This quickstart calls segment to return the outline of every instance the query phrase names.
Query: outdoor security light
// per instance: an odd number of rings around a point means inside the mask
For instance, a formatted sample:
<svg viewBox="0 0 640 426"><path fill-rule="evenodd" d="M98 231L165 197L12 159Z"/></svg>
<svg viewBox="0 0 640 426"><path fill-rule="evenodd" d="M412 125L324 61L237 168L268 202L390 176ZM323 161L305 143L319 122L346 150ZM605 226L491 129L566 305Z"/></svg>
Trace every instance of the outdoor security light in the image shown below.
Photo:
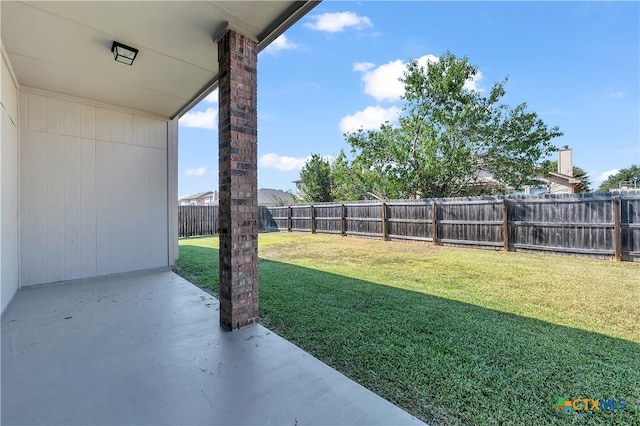
<svg viewBox="0 0 640 426"><path fill-rule="evenodd" d="M138 53L138 49L125 45L114 40L111 50L113 52L115 61L123 63L128 65L132 65Z"/></svg>

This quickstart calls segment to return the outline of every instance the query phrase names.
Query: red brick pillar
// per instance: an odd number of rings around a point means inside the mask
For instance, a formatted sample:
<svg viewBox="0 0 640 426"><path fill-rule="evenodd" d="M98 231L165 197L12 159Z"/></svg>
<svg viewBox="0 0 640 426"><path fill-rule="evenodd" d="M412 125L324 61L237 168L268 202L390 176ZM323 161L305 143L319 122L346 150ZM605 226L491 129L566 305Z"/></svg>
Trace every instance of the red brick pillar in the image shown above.
<svg viewBox="0 0 640 426"><path fill-rule="evenodd" d="M258 253L257 241L258 225L257 180L257 49L255 41L229 29L218 42L219 81L219 201L220 247L219 255L220 267L220 325L230 331L258 322L258 273L257 269Z"/></svg>

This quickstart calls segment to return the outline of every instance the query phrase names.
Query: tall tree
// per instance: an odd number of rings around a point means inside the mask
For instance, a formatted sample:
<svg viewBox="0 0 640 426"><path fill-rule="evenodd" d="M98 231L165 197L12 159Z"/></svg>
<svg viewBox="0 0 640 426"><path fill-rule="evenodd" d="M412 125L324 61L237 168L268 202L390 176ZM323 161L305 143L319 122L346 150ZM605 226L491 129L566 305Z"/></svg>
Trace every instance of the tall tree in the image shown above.
<svg viewBox="0 0 640 426"><path fill-rule="evenodd" d="M331 167L329 162L317 154L312 154L311 158L302 169L300 174L302 199L305 202L327 202L334 201L332 194L332 188Z"/></svg>
<svg viewBox="0 0 640 426"><path fill-rule="evenodd" d="M332 194L335 201L352 201L361 199L362 195L361 175L355 167L352 167L343 150L331 164L331 173L333 185L333 190Z"/></svg>
<svg viewBox="0 0 640 426"><path fill-rule="evenodd" d="M387 122L377 130L360 130L345 135L356 156L355 162L375 174L374 188L385 198L432 197L462 196L476 192L479 184L479 170L484 167L506 186L520 188L536 175L538 162L556 149L549 141L562 134L557 127L549 127L523 103L514 108L499 103L505 92L504 87L506 80L495 84L486 97L467 87L479 71L465 58L459 59L449 52L425 67L414 61L409 63L402 79L405 88L403 112L396 127Z"/></svg>
<svg viewBox="0 0 640 426"><path fill-rule="evenodd" d="M366 199L379 199L380 197L375 190L375 175L356 161L350 163L343 150L331 164L331 174L333 186L332 193L335 201L354 201Z"/></svg>
<svg viewBox="0 0 640 426"><path fill-rule="evenodd" d="M584 193L591 192L591 182L587 172L583 169L577 166L573 166L573 177L581 180L581 183L577 184L577 192ZM557 172L557 161L546 160L541 163L540 168L540 172L546 175L552 172Z"/></svg>
<svg viewBox="0 0 640 426"><path fill-rule="evenodd" d="M608 177L605 181L604 180L598 189L599 192L605 192L610 190L619 188L621 183L629 184L633 187L635 183L635 188L640 188L640 164L634 164L627 168L622 169L617 173Z"/></svg>

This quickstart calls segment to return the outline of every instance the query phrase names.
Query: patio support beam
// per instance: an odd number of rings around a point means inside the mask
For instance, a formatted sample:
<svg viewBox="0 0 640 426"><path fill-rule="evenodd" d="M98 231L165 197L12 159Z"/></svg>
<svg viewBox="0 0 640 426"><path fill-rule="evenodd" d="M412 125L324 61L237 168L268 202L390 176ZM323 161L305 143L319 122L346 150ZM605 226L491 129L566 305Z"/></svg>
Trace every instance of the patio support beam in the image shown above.
<svg viewBox="0 0 640 426"><path fill-rule="evenodd" d="M257 153L257 46L256 41L229 28L218 42L219 82L219 195L220 248L219 252L220 270L220 323L223 328L233 330L258 322L258 273L257 266L258 256Z"/></svg>

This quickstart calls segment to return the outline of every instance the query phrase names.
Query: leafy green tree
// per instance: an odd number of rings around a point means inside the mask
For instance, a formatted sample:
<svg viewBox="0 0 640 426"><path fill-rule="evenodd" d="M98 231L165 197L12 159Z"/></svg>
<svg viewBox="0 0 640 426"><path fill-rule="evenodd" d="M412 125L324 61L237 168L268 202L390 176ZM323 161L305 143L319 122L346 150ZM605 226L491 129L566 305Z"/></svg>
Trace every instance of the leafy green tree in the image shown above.
<svg viewBox="0 0 640 426"><path fill-rule="evenodd" d="M632 186L636 183L636 187L640 187L640 164L634 164L627 168L622 169L617 173L608 177L605 181L604 180L598 189L599 192L605 192L610 190L619 188L620 184L624 182Z"/></svg>
<svg viewBox="0 0 640 426"><path fill-rule="evenodd" d="M317 154L312 154L311 158L302 169L300 173L302 198L303 202L327 202L334 201L332 193L333 185L331 175L331 166L329 162Z"/></svg>
<svg viewBox="0 0 640 426"><path fill-rule="evenodd" d="M333 185L333 197L335 201L355 201L360 200L381 198L375 193L374 186L374 177L372 172L367 170L356 162L349 162L344 152L345 151L341 151L337 158L331 163L331 174Z"/></svg>
<svg viewBox="0 0 640 426"><path fill-rule="evenodd" d="M405 88L403 112L396 127L387 122L377 130L361 130L344 135L357 157L353 160L364 170L374 172L373 190L385 198L434 197L460 196L477 192L479 169L484 167L506 186L520 188L536 175L538 162L556 149L549 141L562 134L557 127L550 128L533 112L528 112L524 103L512 108L499 102L505 94L504 86L506 82L496 83L486 97L464 85L479 73L477 68L470 64L467 58L458 59L449 51L425 68L413 60L409 63L402 79Z"/></svg>
<svg viewBox="0 0 640 426"><path fill-rule="evenodd" d="M591 182L589 178L588 173L583 169L577 166L573 166L573 177L582 180L577 186L577 192L584 193L591 192ZM557 161L546 160L541 163L540 168L540 172L547 175L551 172L557 172Z"/></svg>
<svg viewBox="0 0 640 426"><path fill-rule="evenodd" d="M352 201L361 199L361 189L359 184L360 178L356 168L352 167L343 150L331 164L331 174L333 185L333 189L332 194L335 201Z"/></svg>

